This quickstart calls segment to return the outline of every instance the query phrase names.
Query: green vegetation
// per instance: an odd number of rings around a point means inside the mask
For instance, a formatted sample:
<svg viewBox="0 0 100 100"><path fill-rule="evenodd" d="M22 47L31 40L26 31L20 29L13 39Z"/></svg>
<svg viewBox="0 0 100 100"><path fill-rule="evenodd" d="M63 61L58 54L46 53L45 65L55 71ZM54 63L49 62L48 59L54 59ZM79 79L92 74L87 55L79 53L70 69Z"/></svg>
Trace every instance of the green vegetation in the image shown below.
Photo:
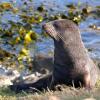
<svg viewBox="0 0 100 100"><path fill-rule="evenodd" d="M81 89L76 89L73 87L65 87L67 88L62 88L62 91L55 91L55 92L47 90L49 91L45 92L40 93L42 92L39 93L35 93L33 96L33 93L29 93L23 92L19 94L17 94L13 92L6 88L1 89L0 92L0 100L99 100L100 98L100 89L98 89L96 88L91 91L86 91L85 89L79 88Z"/></svg>

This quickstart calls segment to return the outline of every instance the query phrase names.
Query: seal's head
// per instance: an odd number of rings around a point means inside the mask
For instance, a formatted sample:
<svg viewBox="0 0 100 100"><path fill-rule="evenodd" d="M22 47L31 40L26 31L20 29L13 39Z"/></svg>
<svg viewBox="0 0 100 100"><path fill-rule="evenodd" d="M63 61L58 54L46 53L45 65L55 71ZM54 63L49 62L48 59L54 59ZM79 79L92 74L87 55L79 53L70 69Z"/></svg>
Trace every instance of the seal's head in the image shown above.
<svg viewBox="0 0 100 100"><path fill-rule="evenodd" d="M55 39L57 35L57 31L55 30L55 26L54 25L55 21L50 21L52 22L45 23L43 26L43 28L48 35L54 39Z"/></svg>
<svg viewBox="0 0 100 100"><path fill-rule="evenodd" d="M74 34L78 32L78 28L76 24L70 20L66 19L59 19L61 20L57 20L46 23L43 25L43 28L49 36L50 36L54 39L58 39L59 38L58 35L64 37L62 38L67 38L65 39L69 38L69 35L73 33L74 33Z"/></svg>

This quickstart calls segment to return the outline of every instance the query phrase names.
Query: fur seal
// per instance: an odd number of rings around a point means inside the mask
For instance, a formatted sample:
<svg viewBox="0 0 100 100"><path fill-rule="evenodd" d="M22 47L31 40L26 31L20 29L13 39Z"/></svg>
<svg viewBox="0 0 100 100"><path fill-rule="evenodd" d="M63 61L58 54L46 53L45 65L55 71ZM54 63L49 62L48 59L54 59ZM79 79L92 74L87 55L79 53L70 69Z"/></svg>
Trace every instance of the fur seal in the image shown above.
<svg viewBox="0 0 100 100"><path fill-rule="evenodd" d="M52 89L58 84L62 84L71 85L71 87L74 83L75 87L81 86L80 85L87 88L91 88L95 86L96 82L97 81L99 76L98 75L99 70L90 58L84 45L81 38L80 32L78 27L75 23L70 20L66 19L59 19L61 20L57 20L49 22L43 25L43 28L46 32L54 41L54 48L55 46L54 53L54 61L53 70L52 74L49 75L45 77L40 79L36 82L35 83L27 84L14 85L10 86L11 89L16 91L17 92L21 91L22 90L28 90L32 88L37 88L35 89L41 90L49 88ZM33 90L34 92L34 89Z"/></svg>

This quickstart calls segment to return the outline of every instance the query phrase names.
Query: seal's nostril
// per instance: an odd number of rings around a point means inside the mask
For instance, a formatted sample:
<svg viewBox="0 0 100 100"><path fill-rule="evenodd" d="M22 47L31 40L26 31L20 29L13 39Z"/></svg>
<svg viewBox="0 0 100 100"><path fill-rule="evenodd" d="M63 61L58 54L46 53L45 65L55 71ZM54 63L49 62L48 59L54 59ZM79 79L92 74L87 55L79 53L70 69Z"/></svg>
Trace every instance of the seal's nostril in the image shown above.
<svg viewBox="0 0 100 100"><path fill-rule="evenodd" d="M43 24L42 27L44 30L46 28L46 24Z"/></svg>

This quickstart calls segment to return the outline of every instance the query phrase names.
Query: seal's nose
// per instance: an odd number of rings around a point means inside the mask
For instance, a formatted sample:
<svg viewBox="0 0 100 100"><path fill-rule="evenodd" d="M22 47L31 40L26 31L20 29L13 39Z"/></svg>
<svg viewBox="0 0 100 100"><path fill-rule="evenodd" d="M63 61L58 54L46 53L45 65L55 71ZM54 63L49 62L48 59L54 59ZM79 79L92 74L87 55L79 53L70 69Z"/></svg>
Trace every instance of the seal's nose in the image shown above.
<svg viewBox="0 0 100 100"><path fill-rule="evenodd" d="M45 23L44 25L43 23L42 28L44 33L48 34L48 31Z"/></svg>
<svg viewBox="0 0 100 100"><path fill-rule="evenodd" d="M44 30L46 28L46 24L43 24L42 27Z"/></svg>

